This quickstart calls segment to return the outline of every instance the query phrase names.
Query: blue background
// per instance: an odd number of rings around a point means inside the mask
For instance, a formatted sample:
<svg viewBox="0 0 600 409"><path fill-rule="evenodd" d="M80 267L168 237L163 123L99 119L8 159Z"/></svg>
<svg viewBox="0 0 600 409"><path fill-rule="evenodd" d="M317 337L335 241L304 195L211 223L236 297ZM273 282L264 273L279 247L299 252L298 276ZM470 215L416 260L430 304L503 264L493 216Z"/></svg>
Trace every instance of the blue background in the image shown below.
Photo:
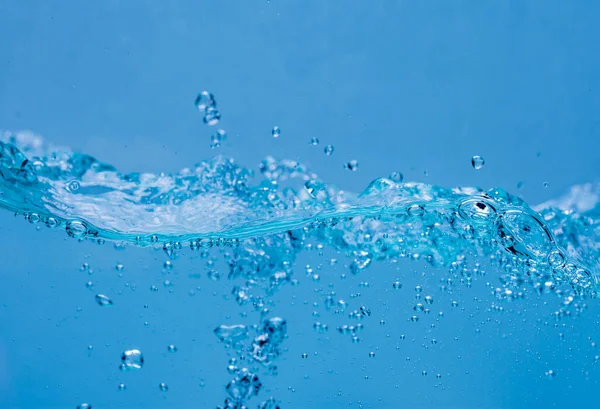
<svg viewBox="0 0 600 409"><path fill-rule="evenodd" d="M91 154L126 171L173 172L216 154L209 146L211 133L192 103L197 92L206 88L214 93L223 116L220 126L230 134L221 152L253 168L267 155L297 159L310 165L325 181L358 192L374 178L398 170L411 180L446 186L501 186L534 204L562 194L573 184L599 181L600 57L597 52L599 3L590 1L192 1L170 2L148 1L57 2L4 0L0 4L0 130L31 129L53 143ZM485 311L492 301L484 282L496 283L493 270L472 288L450 296L438 292L440 271L415 263L374 265L360 277L340 281L344 263L330 269L325 257L310 253L297 263L301 286L281 290L275 312L290 321L290 335L278 378L265 377L263 399L273 393L287 408L326 407L499 408L563 407L595 403L599 377L592 343L599 335L597 304L592 302L585 317L558 323L549 318L559 300L532 297L501 317ZM210 332L222 322L244 321L234 301L225 299L232 283L207 281L201 261L183 258L175 262L172 293L162 286L164 253L140 249L122 251L64 239L58 232L40 231L5 212L0 217L3 255L0 320L0 408L72 408L87 400L96 408L137 407L213 407L225 398L227 352ZM340 295L359 292L375 312L359 346L333 331L340 317L324 316L331 329L325 337L312 332L313 284L303 278L303 266L324 264L322 285L332 282ZM425 285L447 315L430 334L429 321L417 327L409 323L415 284ZM117 369L121 351L135 344L145 352L147 364L141 372L123 375ZM100 309L93 300L95 292L111 293L116 308ZM477 172L470 165L472 155L484 155L487 164ZM358 172L344 171L343 164L352 158L361 162ZM390 291L397 276L404 282L402 293ZM93 276L77 269L85 261L95 269ZM459 297L462 307L449 312L451 298ZM126 266L121 279L113 267L119 260ZM322 154L326 143L336 146L332 157ZM168 382L171 391L161 394L157 383ZM275 124L283 131L277 140L270 135ZM179 346L176 354L165 353L170 342ZM551 368L559 374L550 381L543 373ZM322 142L317 148L307 143L314 135ZM125 393L115 390L120 381L128 384ZM149 293L151 284L161 285L159 293ZM95 282L93 293L84 287L88 280ZM371 287L357 287L365 279ZM202 278L189 277L196 269ZM195 297L187 293L198 286Z"/></svg>

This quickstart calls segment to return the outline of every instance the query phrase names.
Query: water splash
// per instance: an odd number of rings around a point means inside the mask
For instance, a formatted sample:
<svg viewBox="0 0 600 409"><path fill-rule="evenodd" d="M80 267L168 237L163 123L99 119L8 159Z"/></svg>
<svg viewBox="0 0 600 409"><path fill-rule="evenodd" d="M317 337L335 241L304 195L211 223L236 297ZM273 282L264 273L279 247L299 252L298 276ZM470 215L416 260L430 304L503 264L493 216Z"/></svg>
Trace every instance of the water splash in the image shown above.
<svg viewBox="0 0 600 409"><path fill-rule="evenodd" d="M223 408L241 408L262 389L258 369L274 370L287 332L286 319L271 316L265 300L282 285L294 284L293 267L296 256L313 241L351 257L350 272L358 275L375 261L405 258L425 261L444 268L470 282L477 269L469 266L469 258L485 257L497 268L499 285L493 291L498 300L521 298L527 290L555 293L563 299L557 318L584 309L577 299L596 296L600 283L600 184L575 185L567 196L533 207L499 187L486 190L470 187L448 188L404 181L401 172L375 180L358 195L331 187L299 162L267 157L256 171L239 166L233 159L218 157L172 174L122 173L90 156L51 146L30 132L0 134L0 207L22 215L31 223L64 230L71 238L112 242L142 246L161 246L168 257L174 259L184 246L198 252L213 248L225 250L229 279L246 278L247 285L232 287L233 298L241 305L251 305L261 318L257 325L221 325L213 331L219 342L244 357L249 367L227 366L232 378L226 387L227 396ZM337 326L337 331L358 343L363 324ZM324 307L343 311L347 305L332 294L325 294ZM428 295L414 307L417 314L426 313L434 298ZM371 313L366 306L349 313L350 318L360 320ZM328 332L328 325L316 322L313 329L320 333ZM277 402L271 398L258 407L279 407ZM393 288L400 289L403 284L394 281ZM168 261L163 267L168 270L172 267ZM210 277L219 279L216 270ZM418 322L418 314L409 319Z"/></svg>

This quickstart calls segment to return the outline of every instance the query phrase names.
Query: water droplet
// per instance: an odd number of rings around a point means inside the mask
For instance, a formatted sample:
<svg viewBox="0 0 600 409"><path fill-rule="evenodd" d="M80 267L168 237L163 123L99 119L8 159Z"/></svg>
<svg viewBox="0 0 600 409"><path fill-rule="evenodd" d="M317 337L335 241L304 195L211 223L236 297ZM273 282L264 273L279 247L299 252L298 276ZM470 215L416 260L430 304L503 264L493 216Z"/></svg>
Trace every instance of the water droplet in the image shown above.
<svg viewBox="0 0 600 409"><path fill-rule="evenodd" d="M126 385L123 383L122 383L118 385L117 388L118 391L125 391L126 389Z"/></svg>
<svg viewBox="0 0 600 409"><path fill-rule="evenodd" d="M211 126L218 124L221 118L221 114L219 110L213 107L208 107L204 113L203 122L208 125Z"/></svg>
<svg viewBox="0 0 600 409"><path fill-rule="evenodd" d="M175 345L171 344L172 345L169 345L167 349L169 353L174 353L178 351L178 349Z"/></svg>
<svg viewBox="0 0 600 409"><path fill-rule="evenodd" d="M478 170L482 168L484 166L485 162L484 158L480 156L477 155L472 157L471 162L474 169Z"/></svg>
<svg viewBox="0 0 600 409"><path fill-rule="evenodd" d="M87 226L82 221L76 220L71 220L66 223L65 229L68 235L74 238L80 239L85 237L87 234Z"/></svg>
<svg viewBox="0 0 600 409"><path fill-rule="evenodd" d="M144 363L144 359L143 355L140 351L136 349L124 351L121 357L122 365L122 369L127 370L137 370L141 369Z"/></svg>
<svg viewBox="0 0 600 409"><path fill-rule="evenodd" d="M345 164L344 167L346 169L352 171L356 171L358 170L359 162L356 160L351 160Z"/></svg>
<svg viewBox="0 0 600 409"><path fill-rule="evenodd" d="M227 139L227 134L224 130L220 129L211 135L211 148L215 148L220 147L223 142Z"/></svg>
<svg viewBox="0 0 600 409"><path fill-rule="evenodd" d="M375 356L375 354L372 350L370 353L369 351L369 356L370 358L374 358Z"/></svg>
<svg viewBox="0 0 600 409"><path fill-rule="evenodd" d="M169 389L168 385L164 383L160 383L159 385L159 389L163 392L167 392Z"/></svg>
<svg viewBox="0 0 600 409"><path fill-rule="evenodd" d="M319 140L317 137L312 137L309 143L310 145L314 146L318 145L320 141Z"/></svg>
<svg viewBox="0 0 600 409"><path fill-rule="evenodd" d="M404 178L403 174L399 172L394 172L390 174L389 179L396 183L402 183Z"/></svg>
<svg viewBox="0 0 600 409"><path fill-rule="evenodd" d="M274 138L278 138L280 136L281 132L280 128L278 126L274 126L272 130L272 135Z"/></svg>
<svg viewBox="0 0 600 409"><path fill-rule="evenodd" d="M105 295L101 294L97 294L95 297L96 302L101 306L108 306L113 305L113 301L108 297Z"/></svg>
<svg viewBox="0 0 600 409"><path fill-rule="evenodd" d="M216 101L213 94L207 91L203 91L199 93L195 100L195 105L200 112L204 113L208 107L216 107Z"/></svg>
<svg viewBox="0 0 600 409"><path fill-rule="evenodd" d="M334 152L334 146L332 145L328 145L324 147L324 152L327 156L331 156Z"/></svg>

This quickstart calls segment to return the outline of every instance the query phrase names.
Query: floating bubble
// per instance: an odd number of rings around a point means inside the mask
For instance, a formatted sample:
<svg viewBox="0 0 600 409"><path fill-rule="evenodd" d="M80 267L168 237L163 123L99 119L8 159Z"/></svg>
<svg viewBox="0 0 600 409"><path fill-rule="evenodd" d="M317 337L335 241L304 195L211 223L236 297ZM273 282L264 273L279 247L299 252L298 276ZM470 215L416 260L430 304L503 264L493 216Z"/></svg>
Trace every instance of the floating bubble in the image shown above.
<svg viewBox="0 0 600 409"><path fill-rule="evenodd" d="M74 238L80 239L85 238L88 232L87 227L84 222L77 220L71 220L66 223L66 231L68 235Z"/></svg>
<svg viewBox="0 0 600 409"><path fill-rule="evenodd" d="M325 155L330 156L334 153L334 146L332 145L327 145L324 147L324 151Z"/></svg>
<svg viewBox="0 0 600 409"><path fill-rule="evenodd" d="M420 217L424 215L425 214L425 210L423 206L416 204L412 204L407 210L408 215L412 217Z"/></svg>
<svg viewBox="0 0 600 409"><path fill-rule="evenodd" d="M159 387L160 391L165 392L167 392L169 389L168 385L165 383L161 382L159 385Z"/></svg>
<svg viewBox="0 0 600 409"><path fill-rule="evenodd" d="M477 155L472 157L471 162L474 169L478 170L482 168L484 166L485 162L484 158L480 156Z"/></svg>
<svg viewBox="0 0 600 409"><path fill-rule="evenodd" d="M172 345L169 345L167 349L169 353L174 353L178 351L178 349L175 345L171 344Z"/></svg>
<svg viewBox="0 0 600 409"><path fill-rule="evenodd" d="M318 145L320 141L319 140L317 137L312 137L309 143L310 145L314 146Z"/></svg>
<svg viewBox="0 0 600 409"><path fill-rule="evenodd" d="M68 182L67 186L67 190L71 192L75 192L79 190L80 189L80 185L79 181L75 180L71 180L73 181Z"/></svg>
<svg viewBox="0 0 600 409"><path fill-rule="evenodd" d="M97 294L95 297L96 302L101 306L108 306L113 305L113 301L108 297L105 295L101 294Z"/></svg>
<svg viewBox="0 0 600 409"><path fill-rule="evenodd" d="M220 147L223 142L227 140L227 134L224 130L220 129L218 130L212 134L211 139L211 148L216 148Z"/></svg>
<svg viewBox="0 0 600 409"><path fill-rule="evenodd" d="M92 405L91 405L87 403L83 403L79 405L78 404L77 409L92 409Z"/></svg>
<svg viewBox="0 0 600 409"><path fill-rule="evenodd" d="M118 391L125 391L126 389L126 385L123 383L122 383L118 385L117 388Z"/></svg>
<svg viewBox="0 0 600 409"><path fill-rule="evenodd" d="M121 359L123 368L121 369L128 370L138 370L142 368L144 363L144 359L143 355L140 350L135 349L131 349L126 351L122 353Z"/></svg>

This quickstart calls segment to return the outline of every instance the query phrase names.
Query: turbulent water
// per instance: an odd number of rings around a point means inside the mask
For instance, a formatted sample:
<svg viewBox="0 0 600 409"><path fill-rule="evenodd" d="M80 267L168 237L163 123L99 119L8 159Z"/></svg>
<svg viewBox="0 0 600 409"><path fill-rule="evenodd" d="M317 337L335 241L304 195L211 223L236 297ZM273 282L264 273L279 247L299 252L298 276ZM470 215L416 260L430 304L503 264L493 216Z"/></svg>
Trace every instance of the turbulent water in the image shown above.
<svg viewBox="0 0 600 409"><path fill-rule="evenodd" d="M447 188L403 181L399 175L376 179L360 194L341 191L321 180L299 162L266 158L255 171L239 166L232 159L220 157L184 169L176 174L122 173L88 155L50 146L39 137L27 132L3 134L0 143L0 206L23 216L30 222L64 230L71 237L83 240L106 240L143 246L161 246L170 257L185 246L200 251L210 248L228 248L229 278L242 277L260 282L266 295L292 279L293 262L309 238L351 257L350 272L357 273L376 261L400 258L422 259L469 280L473 273L467 266L470 257L486 257L497 267L499 284L495 291L499 299L523 297L526 291L555 292L565 300L557 314L566 314L579 298L596 297L600 282L600 184L575 185L566 196L533 207L501 188L485 190L467 187ZM222 326L214 330L220 342L242 350L256 365L269 367L280 353L279 345L285 337L286 321L278 317L264 317L252 331L244 326ZM237 408L259 392L261 382L251 368L232 367L233 380L226 387L228 396L224 407ZM253 302L259 311L264 304L248 287L234 287L234 296L239 303ZM278 403L269 399L260 407L275 408Z"/></svg>

